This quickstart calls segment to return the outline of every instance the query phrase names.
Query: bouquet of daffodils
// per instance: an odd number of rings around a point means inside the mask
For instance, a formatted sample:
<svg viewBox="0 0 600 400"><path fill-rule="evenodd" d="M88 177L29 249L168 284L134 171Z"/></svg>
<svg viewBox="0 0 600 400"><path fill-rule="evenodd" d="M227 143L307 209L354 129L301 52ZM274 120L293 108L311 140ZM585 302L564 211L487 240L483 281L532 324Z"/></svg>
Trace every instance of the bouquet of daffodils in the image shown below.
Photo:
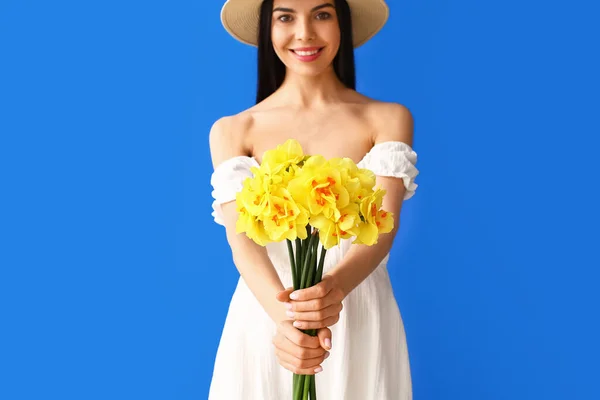
<svg viewBox="0 0 600 400"><path fill-rule="evenodd" d="M235 195L238 215L236 233L244 233L261 246L286 240L288 249L294 290L303 289L321 282L326 251L334 246L339 245L341 240L355 237L353 244L373 245L377 243L379 234L388 233L393 229L393 214L381 209L382 201L386 190L375 188L375 174L367 169L360 169L350 158L335 158L327 159L319 155L305 156L299 142L291 139L283 144L265 152L260 167L252 167L253 176L243 181L243 189ZM315 375L293 375L293 400L316 400ZM307 335L316 336L316 330L304 330Z"/></svg>

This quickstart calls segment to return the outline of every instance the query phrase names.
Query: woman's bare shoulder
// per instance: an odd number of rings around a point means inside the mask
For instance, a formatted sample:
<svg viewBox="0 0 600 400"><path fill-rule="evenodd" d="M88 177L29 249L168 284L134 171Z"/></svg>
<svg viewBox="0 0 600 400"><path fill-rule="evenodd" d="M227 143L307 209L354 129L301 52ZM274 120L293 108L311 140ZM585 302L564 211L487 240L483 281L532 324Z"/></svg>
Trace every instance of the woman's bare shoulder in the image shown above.
<svg viewBox="0 0 600 400"><path fill-rule="evenodd" d="M356 91L352 91L350 96L347 97L347 102L362 111L367 116L379 120L383 117L387 117L408 111L408 108L401 103L384 101L368 96Z"/></svg>
<svg viewBox="0 0 600 400"><path fill-rule="evenodd" d="M219 127L220 126L224 128L226 127L230 134L242 137L246 136L246 133L251 129L255 122L257 114L263 113L269 110L268 109L263 102L258 104L254 105L235 114L222 117L214 123Z"/></svg>
<svg viewBox="0 0 600 400"><path fill-rule="evenodd" d="M370 97L358 92L355 92L354 98L358 100L356 102L364 107L368 112L376 114L380 114L382 113L386 114L390 113L392 114L405 111L408 108L402 104L395 102L384 101L371 97Z"/></svg>
<svg viewBox="0 0 600 400"><path fill-rule="evenodd" d="M361 113L371 128L373 133L373 142L375 143L390 140L397 140L406 142L412 144L413 118L409 108L403 104L391 101L383 101L358 93L360 102L357 106L361 108Z"/></svg>
<svg viewBox="0 0 600 400"><path fill-rule="evenodd" d="M394 102L390 102L376 101L370 105L368 112L369 119L376 133L375 142L390 141L401 141L407 143L412 146L413 140L414 120L411 112L408 107L400 103Z"/></svg>
<svg viewBox="0 0 600 400"><path fill-rule="evenodd" d="M223 161L236 156L249 156L250 152L246 138L246 134L252 125L252 114L245 110L236 114L224 116L215 121L210 130L209 137L209 141L211 156L215 167Z"/></svg>

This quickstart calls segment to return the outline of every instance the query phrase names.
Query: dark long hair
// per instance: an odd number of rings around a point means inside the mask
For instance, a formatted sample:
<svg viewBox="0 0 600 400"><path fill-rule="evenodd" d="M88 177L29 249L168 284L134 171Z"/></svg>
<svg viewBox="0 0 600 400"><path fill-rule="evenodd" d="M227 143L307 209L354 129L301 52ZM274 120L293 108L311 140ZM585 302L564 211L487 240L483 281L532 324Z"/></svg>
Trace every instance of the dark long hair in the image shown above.
<svg viewBox="0 0 600 400"><path fill-rule="evenodd" d="M264 0L261 5L259 26L258 49L258 76L256 102L257 104L275 92L283 82L285 75L286 68L275 52L271 38L271 34L273 7L273 0ZM342 83L347 87L356 90L356 85L354 52L352 30L351 12L347 0L334 0L340 28L340 46L338 52L333 61L333 66L336 74Z"/></svg>

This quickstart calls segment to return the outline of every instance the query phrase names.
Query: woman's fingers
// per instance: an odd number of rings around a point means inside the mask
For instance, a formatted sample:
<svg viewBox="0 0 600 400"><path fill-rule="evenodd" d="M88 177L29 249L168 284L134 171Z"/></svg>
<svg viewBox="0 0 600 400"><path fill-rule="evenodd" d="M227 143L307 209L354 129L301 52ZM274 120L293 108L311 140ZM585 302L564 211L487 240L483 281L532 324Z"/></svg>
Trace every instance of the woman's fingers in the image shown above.
<svg viewBox="0 0 600 400"><path fill-rule="evenodd" d="M329 306L323 309L316 311L288 311L287 313L288 317L300 322L309 321L321 321L333 316L337 315L342 311L343 307L342 303L338 303Z"/></svg>
<svg viewBox="0 0 600 400"><path fill-rule="evenodd" d="M324 297L305 300L301 300L289 301L285 302L286 308L290 311L297 312L316 311L321 310L335 304L341 303L344 298L343 292L339 289L334 288L330 291Z"/></svg>
<svg viewBox="0 0 600 400"><path fill-rule="evenodd" d="M322 371L322 367L320 366L313 368L301 369L289 363L279 360L280 365L292 372L296 374L303 375L314 375Z"/></svg>
<svg viewBox="0 0 600 400"><path fill-rule="evenodd" d="M324 276L322 281L311 287L297 290L291 293L289 297L294 300L300 301L304 301L319 298L325 297L334 287L334 281L328 275Z"/></svg>
<svg viewBox="0 0 600 400"><path fill-rule="evenodd" d="M317 349L321 347L318 337L314 337L306 334L297 329L292 325L292 321L286 320L288 321L282 321L279 325L279 330L287 340L296 345L304 348L308 348Z"/></svg>
<svg viewBox="0 0 600 400"><path fill-rule="evenodd" d="M320 363L330 354L321 346L321 339L319 336L313 337L302 332L291 326L291 321L284 321L278 325L278 332L272 341L276 348L275 352L281 365L294 372L301 374L314 374L316 369L320 367ZM307 347L306 344L310 344L313 347Z"/></svg>
<svg viewBox="0 0 600 400"><path fill-rule="evenodd" d="M332 316L320 321L294 321L293 324L296 328L301 329L318 329L327 327L335 325L339 320L339 314L334 315L336 316Z"/></svg>
<svg viewBox="0 0 600 400"><path fill-rule="evenodd" d="M328 307L341 301L333 296L327 296L323 298L309 300L305 301L290 301L286 302L286 306L288 310L294 312L298 311L302 312L311 311L317 311Z"/></svg>
<svg viewBox="0 0 600 400"><path fill-rule="evenodd" d="M280 292L276 295L276 299L281 302L289 302L290 299L289 296L294 290L293 287L290 287Z"/></svg>
<svg viewBox="0 0 600 400"><path fill-rule="evenodd" d="M327 350L331 350L332 346L332 333L330 329L328 328L320 328L322 329L318 329L317 335L319 338L322 347Z"/></svg>
<svg viewBox="0 0 600 400"><path fill-rule="evenodd" d="M312 375L322 371L321 363L330 355L327 350L331 349L331 330L327 328L318 329L317 336L313 337L304 333L292 326L291 321L286 320L279 323L277 328L277 333L273 339L273 343L275 347L275 352L279 362L283 367L297 374L306 375Z"/></svg>
<svg viewBox="0 0 600 400"><path fill-rule="evenodd" d="M339 321L340 312L342 311L343 307L342 303L337 303L317 311L295 312L289 310L287 315L291 318L294 319L293 326L299 329L318 329L334 325Z"/></svg>
<svg viewBox="0 0 600 400"><path fill-rule="evenodd" d="M281 339L283 340L274 341L274 344L277 349L287 354L296 359L304 360L321 357L325 354L326 350L321 346L317 348L312 348L302 347L295 344L286 338ZM320 340L316 336L317 341Z"/></svg>
<svg viewBox="0 0 600 400"><path fill-rule="evenodd" d="M319 367L322 362L329 356L329 352L325 352L320 355L316 357L310 358L298 358L291 354L280 349L276 349L276 354L280 362L284 362L289 364L299 369L307 369L312 368L313 370L318 367Z"/></svg>

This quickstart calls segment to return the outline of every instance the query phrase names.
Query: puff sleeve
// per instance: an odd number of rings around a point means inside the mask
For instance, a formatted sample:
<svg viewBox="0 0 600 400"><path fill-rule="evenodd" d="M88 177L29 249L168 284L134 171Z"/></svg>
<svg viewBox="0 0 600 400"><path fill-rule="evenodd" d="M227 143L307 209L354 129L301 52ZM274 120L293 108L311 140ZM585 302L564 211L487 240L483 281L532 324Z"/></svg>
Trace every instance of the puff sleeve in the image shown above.
<svg viewBox="0 0 600 400"><path fill-rule="evenodd" d="M237 192L241 191L243 187L243 181L248 177L252 177L251 167L255 166L259 166L258 162L252 157L244 156L238 156L226 160L217 166L212 173L210 181L213 189L211 194L213 198L212 207L212 215L216 224L224 225L223 212L222 214L221 204L235 200Z"/></svg>
<svg viewBox="0 0 600 400"><path fill-rule="evenodd" d="M389 176L403 179L404 185L406 189L404 200L411 198L414 194L418 186L415 182L415 179L419 173L416 167L417 159L417 153L408 144L398 141L388 141L375 144L369 152L361 162L361 167L369 169L375 174L381 176Z"/></svg>

